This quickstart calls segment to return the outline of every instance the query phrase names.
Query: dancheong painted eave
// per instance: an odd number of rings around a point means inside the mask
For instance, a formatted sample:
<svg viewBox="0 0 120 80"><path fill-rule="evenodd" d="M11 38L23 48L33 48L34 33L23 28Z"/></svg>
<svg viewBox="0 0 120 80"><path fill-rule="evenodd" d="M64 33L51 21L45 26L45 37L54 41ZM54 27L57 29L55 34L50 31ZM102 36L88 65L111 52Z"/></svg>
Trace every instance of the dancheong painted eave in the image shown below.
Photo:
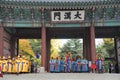
<svg viewBox="0 0 120 80"><path fill-rule="evenodd" d="M25 8L40 9L42 8L47 9L84 9L99 8L107 8L116 7L120 7L120 0L74 0L76 1L70 0L1 0L0 3L0 7L11 8Z"/></svg>

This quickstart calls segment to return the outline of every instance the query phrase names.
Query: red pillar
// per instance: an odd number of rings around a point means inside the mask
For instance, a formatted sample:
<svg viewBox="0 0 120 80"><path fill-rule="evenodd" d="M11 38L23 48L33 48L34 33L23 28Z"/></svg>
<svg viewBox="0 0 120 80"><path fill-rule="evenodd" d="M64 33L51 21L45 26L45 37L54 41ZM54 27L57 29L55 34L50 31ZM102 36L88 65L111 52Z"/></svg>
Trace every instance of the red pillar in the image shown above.
<svg viewBox="0 0 120 80"><path fill-rule="evenodd" d="M94 63L96 60L96 54L95 41L95 29L92 25L92 27L90 27L90 51L91 55L91 59Z"/></svg>
<svg viewBox="0 0 120 80"><path fill-rule="evenodd" d="M11 57L15 57L15 41L16 43L15 38L13 35L11 38L11 45L10 43L11 47Z"/></svg>
<svg viewBox="0 0 120 80"><path fill-rule="evenodd" d="M4 29L1 25L0 27L0 56L3 56L3 44L4 40L3 42Z"/></svg>
<svg viewBox="0 0 120 80"><path fill-rule="evenodd" d="M50 42L51 38L50 40L49 35L47 35L47 62L46 60L47 64L47 71L49 71L49 67L50 67L49 63L50 57L50 51L51 45L50 47Z"/></svg>
<svg viewBox="0 0 120 80"><path fill-rule="evenodd" d="M47 62L46 55L46 49L47 51L46 46L46 28L44 27L42 27L42 31L41 35L42 41L42 67L44 67L46 72L47 69L46 62Z"/></svg>
<svg viewBox="0 0 120 80"><path fill-rule="evenodd" d="M86 28L85 32L84 32L83 45L84 50L83 48L84 52L83 55L87 60L91 60L91 56L90 53L91 55L90 50L90 33L89 28Z"/></svg>

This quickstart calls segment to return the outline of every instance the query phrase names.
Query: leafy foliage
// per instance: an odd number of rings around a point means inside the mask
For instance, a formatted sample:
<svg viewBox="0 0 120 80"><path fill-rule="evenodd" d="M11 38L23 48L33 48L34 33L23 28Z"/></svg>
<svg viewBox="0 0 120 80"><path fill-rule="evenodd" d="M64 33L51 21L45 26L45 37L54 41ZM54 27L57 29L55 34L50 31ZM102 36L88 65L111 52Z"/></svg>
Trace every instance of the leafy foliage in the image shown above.
<svg viewBox="0 0 120 80"><path fill-rule="evenodd" d="M103 39L104 41L103 49L104 48L105 48L107 53L109 54L109 57L114 57L115 52L114 43L114 39L112 38L107 38Z"/></svg>
<svg viewBox="0 0 120 80"><path fill-rule="evenodd" d="M39 39L29 39L30 43L30 45L31 45L34 52L34 53L39 52L37 53L41 53L41 40Z"/></svg>
<svg viewBox="0 0 120 80"><path fill-rule="evenodd" d="M83 54L83 43L82 45L81 40L77 39L72 39L68 40L68 42L61 48L60 49L60 55L61 57L65 56L66 51L70 52L70 54L71 52L73 56L76 57L75 55L80 55L82 58Z"/></svg>
<svg viewBox="0 0 120 80"><path fill-rule="evenodd" d="M27 53L34 57L35 57L35 55L30 44L29 40L27 39L20 39L19 42L19 53L26 55L25 53Z"/></svg>
<svg viewBox="0 0 120 80"><path fill-rule="evenodd" d="M56 39L52 39L51 42L51 57L55 58L58 57L59 57L59 49L60 45L58 44L60 44Z"/></svg>

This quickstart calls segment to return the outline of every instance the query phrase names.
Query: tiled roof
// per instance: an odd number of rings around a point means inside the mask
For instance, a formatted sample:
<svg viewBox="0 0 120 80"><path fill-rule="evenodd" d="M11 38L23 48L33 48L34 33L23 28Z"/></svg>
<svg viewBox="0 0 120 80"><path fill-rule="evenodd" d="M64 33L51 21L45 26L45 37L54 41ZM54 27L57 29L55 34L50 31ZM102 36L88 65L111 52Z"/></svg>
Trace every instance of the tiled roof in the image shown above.
<svg viewBox="0 0 120 80"><path fill-rule="evenodd" d="M115 7L120 7L120 0L1 0L0 2L0 6L3 7L10 7L15 8L13 7L17 8L15 7L20 8L40 8L42 7L48 9L85 9L89 8L88 9L93 7L100 8Z"/></svg>

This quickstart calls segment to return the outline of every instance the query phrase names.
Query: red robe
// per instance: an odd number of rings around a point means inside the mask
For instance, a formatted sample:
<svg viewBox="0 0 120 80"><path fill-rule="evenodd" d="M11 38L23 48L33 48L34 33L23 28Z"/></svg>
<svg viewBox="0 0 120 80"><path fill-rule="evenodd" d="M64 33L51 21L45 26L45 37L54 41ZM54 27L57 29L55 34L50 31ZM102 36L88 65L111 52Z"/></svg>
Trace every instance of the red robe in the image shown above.
<svg viewBox="0 0 120 80"><path fill-rule="evenodd" d="M96 69L97 68L96 64L92 64L91 67L91 69Z"/></svg>
<svg viewBox="0 0 120 80"><path fill-rule="evenodd" d="M3 75L1 71L2 71L2 67L0 65L0 77L3 77Z"/></svg>

